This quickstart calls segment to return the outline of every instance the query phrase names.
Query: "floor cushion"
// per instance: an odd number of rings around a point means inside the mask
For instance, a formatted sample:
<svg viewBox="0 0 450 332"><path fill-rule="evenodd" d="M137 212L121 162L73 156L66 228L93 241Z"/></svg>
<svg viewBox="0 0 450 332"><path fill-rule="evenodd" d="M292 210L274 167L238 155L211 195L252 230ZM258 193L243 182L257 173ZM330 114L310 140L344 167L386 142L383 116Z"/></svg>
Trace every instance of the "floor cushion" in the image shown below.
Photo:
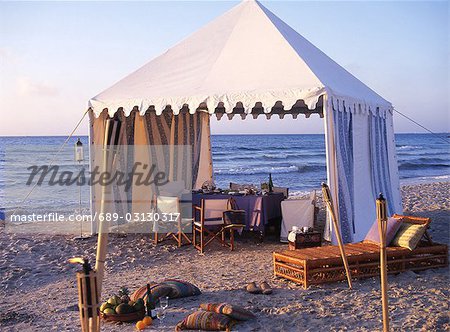
<svg viewBox="0 0 450 332"><path fill-rule="evenodd" d="M187 316L183 321L182 321L177 324L176 330L198 330L215 331L219 331L230 330L233 324L233 320L229 317L225 315L213 312L207 311L197 311Z"/></svg>
<svg viewBox="0 0 450 332"><path fill-rule="evenodd" d="M396 246L407 248L410 250L414 250L427 229L427 225L422 224L418 224L404 223L399 230L396 235L391 244L391 245Z"/></svg>
<svg viewBox="0 0 450 332"><path fill-rule="evenodd" d="M251 312L244 308L239 306L225 303L200 303L200 308L204 310L226 315L233 319L242 321L249 320L255 318L255 315Z"/></svg>
<svg viewBox="0 0 450 332"><path fill-rule="evenodd" d="M170 298L180 298L184 297L200 295L202 293L201 292L198 287L188 282L174 279L167 279L160 283L170 287L171 291L169 295Z"/></svg>
<svg viewBox="0 0 450 332"><path fill-rule="evenodd" d="M169 296L169 298L172 291L172 287L169 286L164 284L154 284L150 286L151 291L153 300L157 300L161 297ZM136 301L137 299L142 298L146 303L146 298L147 288L145 285L137 290L132 294L130 298L132 301Z"/></svg>

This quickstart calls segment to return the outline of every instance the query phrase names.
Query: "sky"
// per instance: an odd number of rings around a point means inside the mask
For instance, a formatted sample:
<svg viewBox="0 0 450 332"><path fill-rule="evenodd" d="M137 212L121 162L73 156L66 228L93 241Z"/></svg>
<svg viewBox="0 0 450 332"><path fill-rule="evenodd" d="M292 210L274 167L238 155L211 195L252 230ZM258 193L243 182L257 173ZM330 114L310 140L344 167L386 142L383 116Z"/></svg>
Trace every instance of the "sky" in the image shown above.
<svg viewBox="0 0 450 332"><path fill-rule="evenodd" d="M149 1L145 2L0 2L0 136L69 135L87 108L88 100L107 88L238 3L238 1ZM450 127L449 116L449 1L355 1L351 2L331 1L260 1L264 5L338 63L394 105L397 110L411 117L435 132L448 132ZM323 133L323 120L315 116L308 119L301 117L293 121L289 115L282 121L273 116L270 121L261 118L242 121L237 117L232 120L211 121L213 134L290 133ZM420 128L398 115L394 119L396 132L424 132ZM75 134L87 134L88 124L86 118Z"/></svg>

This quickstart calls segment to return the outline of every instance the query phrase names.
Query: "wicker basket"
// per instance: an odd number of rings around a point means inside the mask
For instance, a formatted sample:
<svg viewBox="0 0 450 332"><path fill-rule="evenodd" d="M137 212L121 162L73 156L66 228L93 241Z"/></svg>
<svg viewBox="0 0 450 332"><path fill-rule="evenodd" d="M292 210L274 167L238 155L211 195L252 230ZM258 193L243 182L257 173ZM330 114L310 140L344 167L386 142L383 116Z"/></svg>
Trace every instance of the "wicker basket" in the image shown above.
<svg viewBox="0 0 450 332"><path fill-rule="evenodd" d="M143 308L141 311L125 314L117 314L107 315L103 313L101 313L101 317L106 321L121 322L132 322L141 320L145 315L145 311Z"/></svg>

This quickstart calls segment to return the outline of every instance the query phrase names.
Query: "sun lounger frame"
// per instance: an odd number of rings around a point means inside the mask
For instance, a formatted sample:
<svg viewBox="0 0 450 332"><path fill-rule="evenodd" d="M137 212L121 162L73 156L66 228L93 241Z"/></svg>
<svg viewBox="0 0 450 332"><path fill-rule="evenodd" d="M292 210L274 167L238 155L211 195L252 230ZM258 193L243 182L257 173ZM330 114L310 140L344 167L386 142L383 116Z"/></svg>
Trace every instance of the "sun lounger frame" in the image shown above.
<svg viewBox="0 0 450 332"><path fill-rule="evenodd" d="M345 271L337 246L325 246L323 247L309 248L279 252L273 252L273 258L274 272L275 276L282 277L300 284L305 288L313 284L329 283L346 279ZM442 244L424 242L412 252L408 249L399 247L387 247L387 256L388 274L394 274L410 270L417 271L448 266L448 246ZM362 243L346 244L345 247L352 278L361 278L379 276L379 262L380 254L378 245L370 243Z"/></svg>

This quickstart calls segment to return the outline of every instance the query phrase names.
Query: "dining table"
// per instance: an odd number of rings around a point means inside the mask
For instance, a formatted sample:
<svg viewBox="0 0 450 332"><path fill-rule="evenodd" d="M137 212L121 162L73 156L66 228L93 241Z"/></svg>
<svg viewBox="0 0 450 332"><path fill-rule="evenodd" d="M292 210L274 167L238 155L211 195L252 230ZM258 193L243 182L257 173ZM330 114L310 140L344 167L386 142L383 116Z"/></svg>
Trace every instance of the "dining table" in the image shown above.
<svg viewBox="0 0 450 332"><path fill-rule="evenodd" d="M223 193L192 193L192 204L200 207L202 199L225 199L232 198L234 202L234 209L240 210L244 210L246 214L245 221L246 221L244 230L255 231L264 234L266 225L268 225L270 220L281 220L281 203L284 199L283 193L269 193L261 195L254 194L238 195L234 195Z"/></svg>

